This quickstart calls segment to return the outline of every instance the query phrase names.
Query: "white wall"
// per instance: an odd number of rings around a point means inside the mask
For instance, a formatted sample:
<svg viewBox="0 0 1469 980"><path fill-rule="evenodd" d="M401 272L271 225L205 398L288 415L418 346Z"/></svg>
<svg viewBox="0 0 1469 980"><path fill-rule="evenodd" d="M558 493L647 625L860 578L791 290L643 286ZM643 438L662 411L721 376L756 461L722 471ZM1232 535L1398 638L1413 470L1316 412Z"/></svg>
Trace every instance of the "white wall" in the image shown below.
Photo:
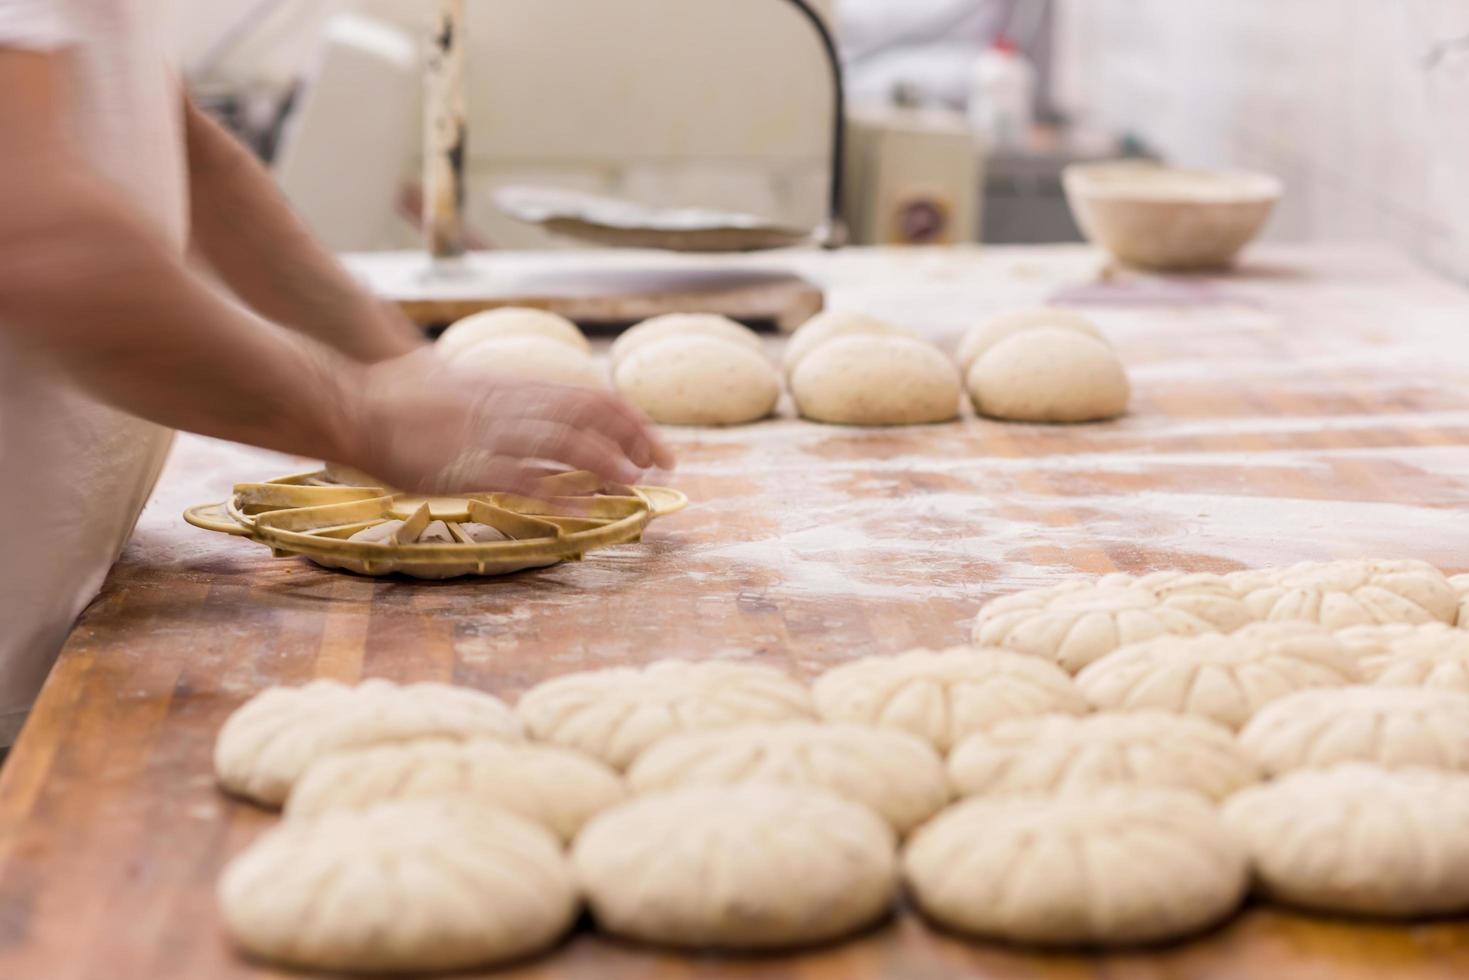
<svg viewBox="0 0 1469 980"><path fill-rule="evenodd" d="M1394 242L1437 269L1469 280L1469 43L1445 52L1430 66L1425 63L1437 43L1469 36L1469 0L1061 0L1059 63L1065 71L1060 95L1072 110L1137 133L1172 160L1205 165L1255 167L1275 172L1286 180L1289 192L1269 232L1276 238L1382 240Z"/></svg>

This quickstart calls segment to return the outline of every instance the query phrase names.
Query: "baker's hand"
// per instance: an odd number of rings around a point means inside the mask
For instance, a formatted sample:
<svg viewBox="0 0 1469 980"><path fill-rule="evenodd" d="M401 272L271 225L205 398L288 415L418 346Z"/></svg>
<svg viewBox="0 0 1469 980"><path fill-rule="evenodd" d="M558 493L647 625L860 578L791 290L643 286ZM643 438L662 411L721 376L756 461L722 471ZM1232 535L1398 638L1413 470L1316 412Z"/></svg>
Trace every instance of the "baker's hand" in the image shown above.
<svg viewBox="0 0 1469 980"><path fill-rule="evenodd" d="M438 493L501 490L533 494L548 461L591 472L614 483L633 484L648 468L672 469L675 459L647 418L612 392L525 381L455 368L427 348L367 367L348 424L356 429L354 459L340 460L408 491Z"/></svg>

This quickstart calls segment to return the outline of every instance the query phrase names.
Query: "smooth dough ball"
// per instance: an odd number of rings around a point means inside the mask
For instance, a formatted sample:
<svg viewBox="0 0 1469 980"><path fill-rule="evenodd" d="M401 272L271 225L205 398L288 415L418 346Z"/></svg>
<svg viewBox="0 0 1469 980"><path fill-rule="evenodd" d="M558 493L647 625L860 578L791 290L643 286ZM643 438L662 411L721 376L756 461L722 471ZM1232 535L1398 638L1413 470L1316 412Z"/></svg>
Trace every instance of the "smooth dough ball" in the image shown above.
<svg viewBox="0 0 1469 980"><path fill-rule="evenodd" d="M220 730L214 749L214 765L219 784L229 792L270 806L282 803L301 774L315 761L335 751L435 737L463 740L480 736L513 740L522 738L520 726L513 712L500 699L481 691L435 683L421 683L403 686L374 678L352 687L332 680L317 680L300 687L274 687L255 696L231 714Z"/></svg>
<svg viewBox="0 0 1469 980"><path fill-rule="evenodd" d="M1121 648L1083 669L1076 677L1077 686L1090 703L1099 710L1155 709L1201 715L1237 730L1268 702L1306 688L1347 686L1359 680L1354 666L1332 634L1309 623L1265 623L1249 625L1230 635L1169 636Z"/></svg>
<svg viewBox="0 0 1469 980"><path fill-rule="evenodd" d="M566 344L545 337L533 336L515 336L485 340L455 355L454 364L461 369L507 375L522 380L595 388L606 387L606 379L601 369L589 355Z"/></svg>
<svg viewBox="0 0 1469 980"><path fill-rule="evenodd" d="M1143 787L1114 787L1074 796L975 797L949 808L913 836L903 855L903 874L921 911L945 926L964 932L1018 942L1056 945L1142 943L1189 935L1223 919L1239 905L1249 884L1248 865L1243 851L1221 825L1212 805L1194 793Z"/></svg>
<svg viewBox="0 0 1469 980"><path fill-rule="evenodd" d="M625 359L642 346L675 337L701 336L726 340L763 355L763 345L757 333L727 317L715 314L667 314L646 320L623 332L611 345L609 354L614 371Z"/></svg>
<svg viewBox="0 0 1469 980"><path fill-rule="evenodd" d="M1076 581L1002 597L981 607L972 635L978 645L1002 647L1052 660L1073 673L1121 646L1167 635L1192 635L1233 631L1253 621L1249 611L1220 575L1163 571L1138 577L1121 573L1108 574L1095 582Z"/></svg>
<svg viewBox="0 0 1469 980"><path fill-rule="evenodd" d="M921 424L950 421L958 416L960 389L959 376L952 362L936 346L905 336L856 335L838 338L821 345L804 358L791 375L791 391L801 415L814 421L837 424L873 426Z"/></svg>
<svg viewBox="0 0 1469 980"><path fill-rule="evenodd" d="M1276 900L1327 912L1402 917L1455 913L1469 909L1469 774L1421 769L1390 770L1368 764L1349 763L1322 770L1300 770L1234 795L1221 810L1224 823L1249 850L1261 890Z"/></svg>
<svg viewBox="0 0 1469 980"><path fill-rule="evenodd" d="M1354 627L1336 632L1338 639L1353 657L1364 680L1371 684L1392 687L1423 687L1469 693L1469 632L1440 622L1422 624L1395 624Z"/></svg>
<svg viewBox="0 0 1469 980"><path fill-rule="evenodd" d="M1005 338L977 359L965 375L965 383L977 412L988 417L1016 421L1050 423L1079 423L1113 418L1125 413L1132 392L1123 362L1108 345L1074 330L1042 326Z"/></svg>
<svg viewBox="0 0 1469 980"><path fill-rule="evenodd" d="M763 665L717 661L692 662L664 659L644 667L617 667L562 676L535 686L522 697L516 709L529 734L535 739L571 748L595 757L620 770L625 768L646 748L665 737L680 732L730 728L741 724L805 719L813 716L810 695L805 686L779 671Z"/></svg>
<svg viewBox="0 0 1469 980"><path fill-rule="evenodd" d="M1218 801L1262 778L1258 767L1237 744L1232 731L1203 718L1157 711L1103 713L1079 717L1058 715L1011 721L968 738L957 746L947 761L952 788L962 796L1089 794L1103 787L1118 785L1147 786L1192 791Z"/></svg>
<svg viewBox="0 0 1469 980"><path fill-rule="evenodd" d="M949 796L942 760L928 743L906 733L854 725L790 722L670 736L642 753L628 772L628 782L635 792L643 793L689 786L766 782L819 788L864 805L885 818L903 835L948 804Z"/></svg>
<svg viewBox="0 0 1469 980"><path fill-rule="evenodd" d="M811 788L754 783L733 786L697 787L639 797L594 819L576 840L572 860L598 925L610 933L652 943L698 948L767 949L823 942L854 931L881 917L890 907L896 892L895 838L887 823L863 806Z"/></svg>
<svg viewBox="0 0 1469 980"><path fill-rule="evenodd" d="M1055 307L1015 310L998 315L970 329L961 340L956 352L956 359L963 374L967 375L974 362L991 348L1015 334L1042 327L1072 330L1107 344L1105 336L1089 319L1071 310Z"/></svg>
<svg viewBox="0 0 1469 980"><path fill-rule="evenodd" d="M859 313L839 311L825 311L808 321L792 335L785 349L782 363L787 379L804 358L820 346L840 337L858 335L894 335L912 337L912 333L878 318Z"/></svg>
<svg viewBox="0 0 1469 980"><path fill-rule="evenodd" d="M620 362L615 373L615 385L623 395L657 422L673 425L717 426L748 423L770 416L780 396L780 376L761 352L711 336L673 337L640 346Z"/></svg>
<svg viewBox="0 0 1469 980"><path fill-rule="evenodd" d="M826 671L814 684L813 695L817 711L826 720L895 729L912 733L944 753L966 736L1008 720L1052 713L1083 714L1088 708L1069 677L1057 667L1038 659L1001 650L960 647L940 651L916 650L897 655L864 658Z"/></svg>
<svg viewBox="0 0 1469 980"><path fill-rule="evenodd" d="M1323 768L1339 762L1362 761L1390 768L1420 767L1460 770L1469 769L1469 693L1404 687L1353 686L1335 689L1307 690L1283 697L1262 708L1240 732L1239 744L1255 758L1269 775L1303 768Z"/></svg>
<svg viewBox="0 0 1469 980"><path fill-rule="evenodd" d="M1456 622L1459 599L1449 581L1433 566L1417 560L1349 560L1329 562L1306 562L1285 568L1238 572L1226 576L1258 619L1274 621L1301 620L1319 623L1332 630L1359 625L1398 623Z"/></svg>
<svg viewBox="0 0 1469 980"><path fill-rule="evenodd" d="M568 842L593 815L622 802L627 794L619 777L604 765L584 755L550 746L481 739L468 741L428 740L339 752L320 759L307 769L292 789L283 811L289 819L312 818L330 810L360 810L386 801L443 798L465 798L501 807L546 827Z"/></svg>
<svg viewBox="0 0 1469 980"><path fill-rule="evenodd" d="M550 946L571 926L579 905L573 876L556 838L546 829L506 811L447 799L386 803L363 811L336 811L313 820L287 821L268 832L227 867L219 883L219 903L228 932L243 950L273 962L314 970L393 973L462 969L514 959Z"/></svg>
<svg viewBox="0 0 1469 980"><path fill-rule="evenodd" d="M554 340L583 352L588 352L590 348L588 340L572 321L555 313L537 309L508 307L481 312L457 321L445 330L436 343L435 350L442 356L453 358L487 340L511 337L536 336Z"/></svg>

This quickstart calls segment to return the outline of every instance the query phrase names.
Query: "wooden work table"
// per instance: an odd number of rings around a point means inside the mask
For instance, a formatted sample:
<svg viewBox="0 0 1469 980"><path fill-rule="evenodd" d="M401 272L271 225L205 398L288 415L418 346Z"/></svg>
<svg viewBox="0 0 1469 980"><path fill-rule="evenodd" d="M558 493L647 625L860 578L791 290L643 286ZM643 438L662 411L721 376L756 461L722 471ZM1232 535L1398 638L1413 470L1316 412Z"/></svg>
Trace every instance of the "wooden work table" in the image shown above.
<svg viewBox="0 0 1469 980"><path fill-rule="evenodd" d="M225 715L260 688L319 677L453 680L512 698L539 680L569 671L666 657L753 658L805 675L861 655L960 643L985 598L1086 573L1178 567L1206 570L1362 555L1420 557L1455 572L1469 567L1469 295L1375 249L1264 248L1236 275L1186 280L1107 276L1093 252L1071 249L857 252L780 259L828 288L830 305L888 315L946 341L987 311L1059 296L1092 312L1123 354L1137 387L1131 416L1115 424L1052 429L981 422L881 431L830 429L785 418L752 427L675 434L683 465L671 480L695 501L688 511L653 525L644 541L537 574L441 584L370 580L271 557L262 547L189 528L178 516L185 505L223 497L233 483L297 471L299 461L185 436L122 561L74 631L0 780L0 976L8 980L206 980L279 975L236 959L222 938L211 892L220 866L272 822L267 814L223 798L211 785L211 741ZM1445 978L1469 975L1469 921L1401 926L1346 922L1255 907L1215 933L1178 946L1100 956L1039 954L942 937L907 914L851 943L783 958L685 958L614 943L581 931L553 955L499 975L521 978L1088 978Z"/></svg>

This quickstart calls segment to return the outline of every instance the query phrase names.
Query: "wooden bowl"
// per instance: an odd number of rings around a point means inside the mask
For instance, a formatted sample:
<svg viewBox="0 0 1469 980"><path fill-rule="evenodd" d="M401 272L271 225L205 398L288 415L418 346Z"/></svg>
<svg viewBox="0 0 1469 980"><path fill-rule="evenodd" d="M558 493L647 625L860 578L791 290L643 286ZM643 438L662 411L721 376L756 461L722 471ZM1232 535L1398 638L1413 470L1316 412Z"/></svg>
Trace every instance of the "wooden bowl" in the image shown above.
<svg viewBox="0 0 1469 980"><path fill-rule="evenodd" d="M1069 204L1084 234L1124 263L1150 270L1197 270L1227 267L1259 232L1282 193L1282 183L1274 176L1258 173L1191 170L1131 161L1072 165L1062 176Z"/></svg>

